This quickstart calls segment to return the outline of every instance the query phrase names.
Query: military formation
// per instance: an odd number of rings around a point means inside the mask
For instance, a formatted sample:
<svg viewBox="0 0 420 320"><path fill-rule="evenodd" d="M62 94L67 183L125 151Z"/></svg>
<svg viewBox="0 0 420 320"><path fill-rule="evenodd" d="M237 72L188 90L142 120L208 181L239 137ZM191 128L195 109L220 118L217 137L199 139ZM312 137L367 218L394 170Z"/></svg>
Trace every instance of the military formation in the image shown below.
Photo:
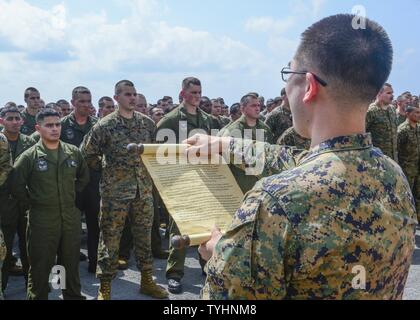
<svg viewBox="0 0 420 320"><path fill-rule="evenodd" d="M47 300L51 288L50 278L52 268L57 265L65 267L65 286L61 289L65 300L85 300L80 284L79 261L88 259L88 271L100 279L97 300L112 300L112 283L118 271L126 269L132 252L141 275L139 293L158 299L168 298L168 291L154 281L153 258L167 260L166 276L169 293L182 294L186 249L170 247L168 251L162 250L161 228L169 239L181 235L177 225L170 215L138 153L126 147L131 144L188 143L194 148L222 144L228 158L242 159L239 163L231 163L230 168L245 197L229 229L223 236L216 227L210 241L200 247L197 257L207 278L202 294L207 299L401 299L414 249L414 237L420 211L420 111L419 98L406 91L395 100L392 85L387 83L392 61L392 48L386 32L371 20L367 32L354 33L350 29L350 15L338 15L321 20L305 32L295 57L282 71L283 80L287 83L280 96L267 100L256 92L247 93L229 108L222 97L211 99L202 95L203 86L199 79L190 77L183 80L178 105L168 95L150 105L132 81L124 80L115 84L113 98L106 96L99 99L97 109L93 106L91 90L81 86L71 91L71 99L45 104L38 89L31 87L24 91L25 109L10 101L0 111L0 207L0 298L6 297L9 276L24 276L27 296L31 300ZM333 44L348 39L354 46L340 46L333 59L323 60L330 51L326 42L312 40L328 37ZM364 288L353 288L354 267L363 267L367 277ZM83 218L87 226L87 258L80 252ZM364 44L366 53L362 56L352 49ZM263 164L259 173L248 173L259 164ZM334 59L344 60L339 67L333 63ZM379 56L383 59L381 67L377 69ZM355 72L349 75L346 66ZM366 62L376 67L366 68ZM17 235L18 247L13 246Z"/></svg>

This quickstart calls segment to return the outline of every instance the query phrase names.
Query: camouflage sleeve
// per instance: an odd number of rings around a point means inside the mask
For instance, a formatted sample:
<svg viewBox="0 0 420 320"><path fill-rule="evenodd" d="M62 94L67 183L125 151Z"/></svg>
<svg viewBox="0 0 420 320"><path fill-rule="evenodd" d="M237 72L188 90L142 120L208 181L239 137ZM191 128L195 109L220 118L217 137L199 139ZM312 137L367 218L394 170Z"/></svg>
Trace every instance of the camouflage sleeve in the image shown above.
<svg viewBox="0 0 420 320"><path fill-rule="evenodd" d="M78 151L78 163L77 178L75 188L77 192L82 192L85 188L89 182L90 178L89 169L85 160L82 155L80 151Z"/></svg>
<svg viewBox="0 0 420 320"><path fill-rule="evenodd" d="M279 139L278 138L277 144L280 145L290 146L293 145L293 141L292 143L291 138L287 131L286 132L285 131Z"/></svg>
<svg viewBox="0 0 420 320"><path fill-rule="evenodd" d="M266 118L265 123L270 129L270 130L274 130L275 123L274 125L273 120L273 114L269 114Z"/></svg>
<svg viewBox="0 0 420 320"><path fill-rule="evenodd" d="M284 299L286 295L285 263L287 254L286 243L290 243L290 228L287 217L271 196L261 190L255 189L249 193L235 216L232 224L228 231L220 240L216 246L212 259L208 262L206 269L208 276L202 292L203 300L261 300Z"/></svg>
<svg viewBox="0 0 420 320"><path fill-rule="evenodd" d="M274 140L274 136L271 131L271 128L270 130L266 130L265 133L266 135L266 139L267 143L271 144L275 144L277 142L275 141Z"/></svg>
<svg viewBox="0 0 420 320"><path fill-rule="evenodd" d="M4 184L6 181L12 169L10 156L7 139L4 135L0 134L0 186Z"/></svg>
<svg viewBox="0 0 420 320"><path fill-rule="evenodd" d="M230 164L232 164L251 175L259 177L265 177L280 173L286 170L296 167L294 149L286 146L271 145L271 144L232 138L229 146L228 155L224 155L226 159L230 160Z"/></svg>
<svg viewBox="0 0 420 320"><path fill-rule="evenodd" d="M24 152L22 155L17 158L13 167L11 178L11 192L14 198L24 205L28 207L30 198L27 186L31 173L31 168L32 168L30 159L29 159Z"/></svg>
<svg viewBox="0 0 420 320"><path fill-rule="evenodd" d="M102 168L102 157L103 153L102 150L102 146L106 140L102 131L100 124L96 124L91 130L85 137L80 147L80 150L89 168L96 171L100 171Z"/></svg>

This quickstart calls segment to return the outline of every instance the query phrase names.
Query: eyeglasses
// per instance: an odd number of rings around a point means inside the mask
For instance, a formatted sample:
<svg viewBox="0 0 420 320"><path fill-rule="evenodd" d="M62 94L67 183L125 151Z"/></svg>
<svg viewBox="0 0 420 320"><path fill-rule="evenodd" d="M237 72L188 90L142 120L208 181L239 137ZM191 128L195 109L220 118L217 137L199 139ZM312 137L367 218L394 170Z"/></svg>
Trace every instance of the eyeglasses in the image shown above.
<svg viewBox="0 0 420 320"><path fill-rule="evenodd" d="M286 67L281 70L282 78L282 79L284 82L288 82L292 74L305 75L309 73L313 75L316 80L323 86L326 87L327 85L327 83L316 75L308 71L291 71L290 67Z"/></svg>

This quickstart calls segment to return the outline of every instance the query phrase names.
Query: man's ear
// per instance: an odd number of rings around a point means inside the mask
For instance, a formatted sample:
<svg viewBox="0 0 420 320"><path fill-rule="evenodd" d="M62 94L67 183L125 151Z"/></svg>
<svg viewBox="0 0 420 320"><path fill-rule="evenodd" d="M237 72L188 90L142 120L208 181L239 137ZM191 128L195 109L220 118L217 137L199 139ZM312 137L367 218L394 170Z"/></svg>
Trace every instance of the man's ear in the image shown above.
<svg viewBox="0 0 420 320"><path fill-rule="evenodd" d="M0 118L0 124L3 125L4 125L4 119L2 118Z"/></svg>
<svg viewBox="0 0 420 320"><path fill-rule="evenodd" d="M40 130L41 126L38 124L36 124L35 127L36 131L39 132L40 132Z"/></svg>
<svg viewBox="0 0 420 320"><path fill-rule="evenodd" d="M303 99L304 104L309 103L318 95L319 88L318 83L315 78L311 73L307 73L306 76L307 86L305 95Z"/></svg>

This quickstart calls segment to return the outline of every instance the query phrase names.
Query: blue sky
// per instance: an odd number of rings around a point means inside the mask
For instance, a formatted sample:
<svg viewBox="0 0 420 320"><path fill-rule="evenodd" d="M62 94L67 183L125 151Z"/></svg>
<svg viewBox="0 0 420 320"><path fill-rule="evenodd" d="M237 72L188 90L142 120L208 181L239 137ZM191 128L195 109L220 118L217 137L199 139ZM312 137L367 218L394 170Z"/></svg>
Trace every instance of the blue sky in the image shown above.
<svg viewBox="0 0 420 320"><path fill-rule="evenodd" d="M350 13L355 5L364 5L368 17L377 21L388 31L394 46L394 67L390 80L398 94L409 89L415 94L420 94L420 87L416 75L420 70L420 43L418 39L418 20L420 16L420 0L387 1L309 0L286 1L262 0L199 1L187 0L82 0L61 1L0 0L0 79L3 84L0 89L0 106L8 101L22 102L23 90L28 86L38 87L46 103L63 98L69 99L72 88L79 85L89 86L96 102L102 95L112 95L115 82L126 78L134 81L139 92L143 92L151 103L164 95L177 97L182 79L191 75L199 77L203 83L203 93L211 98L223 96L229 104L236 102L242 95L250 91L256 91L268 98L278 95L283 85L279 71L291 59L299 40L299 36L309 25L323 17L338 13Z"/></svg>

